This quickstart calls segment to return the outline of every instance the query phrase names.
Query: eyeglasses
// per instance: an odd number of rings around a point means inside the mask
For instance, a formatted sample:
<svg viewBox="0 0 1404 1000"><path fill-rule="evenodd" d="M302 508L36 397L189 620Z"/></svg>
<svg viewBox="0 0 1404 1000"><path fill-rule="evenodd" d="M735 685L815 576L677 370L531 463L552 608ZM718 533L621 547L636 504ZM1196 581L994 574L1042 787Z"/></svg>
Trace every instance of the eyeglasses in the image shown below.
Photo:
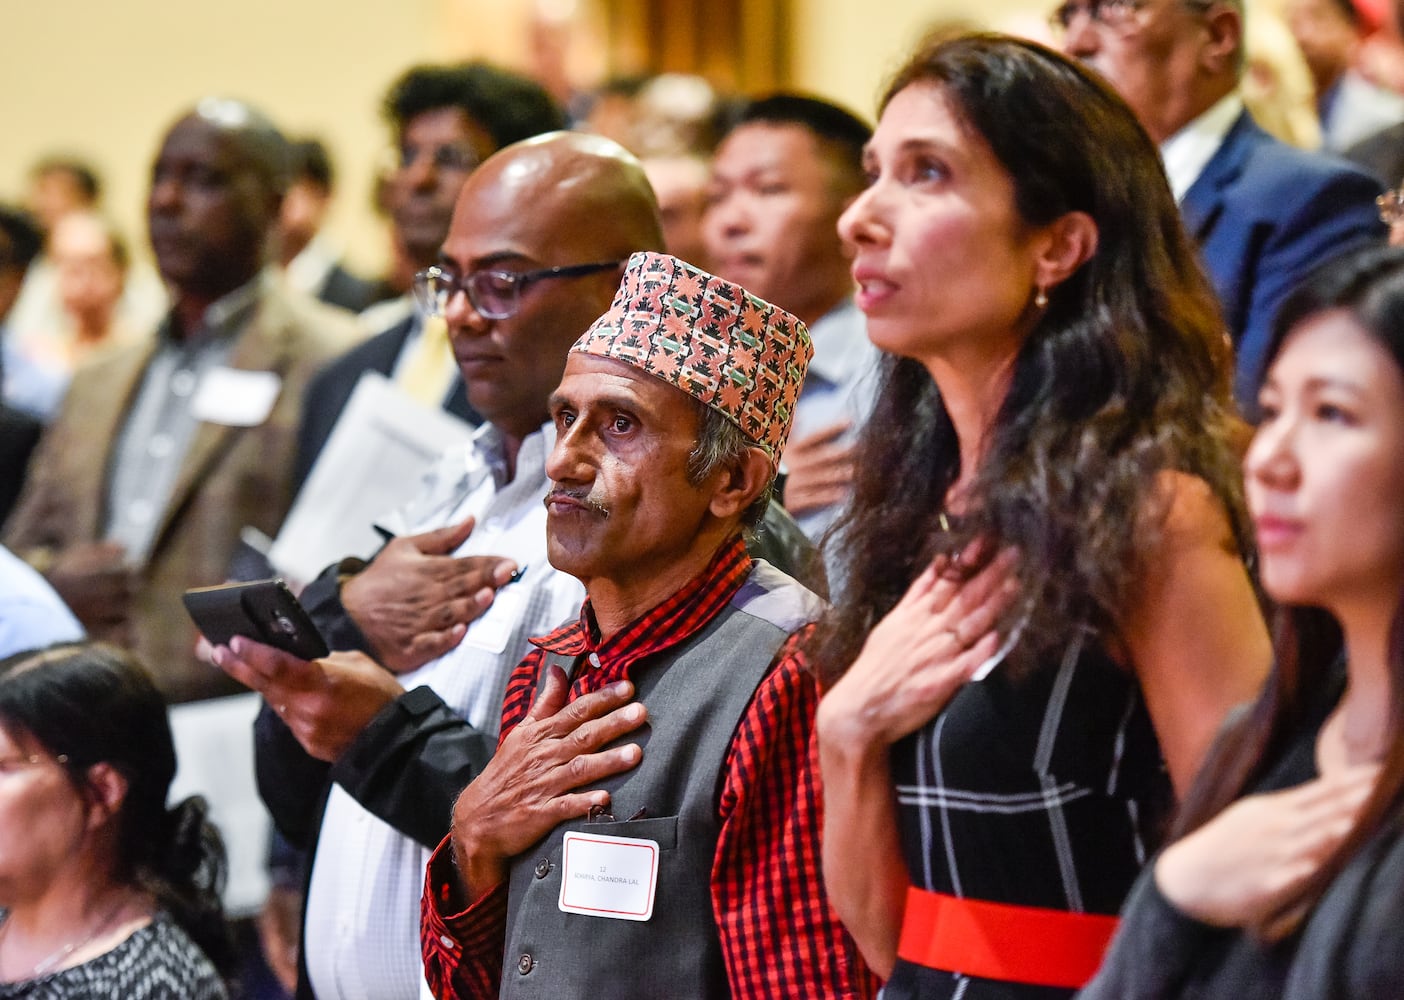
<svg viewBox="0 0 1404 1000"><path fill-rule="evenodd" d="M5 758L0 758L0 775L12 774L28 766L35 766L48 760L52 760L60 765L68 763L69 758L67 754L61 754L50 757L38 754Z"/></svg>
<svg viewBox="0 0 1404 1000"><path fill-rule="evenodd" d="M1392 226L1404 220L1404 187L1386 191L1377 197L1375 202L1381 221L1387 225Z"/></svg>
<svg viewBox="0 0 1404 1000"><path fill-rule="evenodd" d="M459 291L465 292L474 310L487 319L507 319L518 311L521 294L526 287L537 281L578 277L624 266L624 260L554 267L522 272L499 270L481 270L462 276L457 276L440 267L432 266L414 275L412 285L416 299L426 314L432 316L444 316L451 298Z"/></svg>
<svg viewBox="0 0 1404 1000"><path fill-rule="evenodd" d="M1066 34L1080 13L1086 13L1090 21L1109 27L1121 29L1131 26L1137 13L1145 7L1147 0L1066 0L1049 15L1049 23L1054 34L1060 36Z"/></svg>
<svg viewBox="0 0 1404 1000"><path fill-rule="evenodd" d="M436 170L471 172L480 164L481 159L476 150L465 144L447 144L428 146L419 146L406 144L390 151L390 159L392 167L397 170L409 169L423 156L428 154Z"/></svg>

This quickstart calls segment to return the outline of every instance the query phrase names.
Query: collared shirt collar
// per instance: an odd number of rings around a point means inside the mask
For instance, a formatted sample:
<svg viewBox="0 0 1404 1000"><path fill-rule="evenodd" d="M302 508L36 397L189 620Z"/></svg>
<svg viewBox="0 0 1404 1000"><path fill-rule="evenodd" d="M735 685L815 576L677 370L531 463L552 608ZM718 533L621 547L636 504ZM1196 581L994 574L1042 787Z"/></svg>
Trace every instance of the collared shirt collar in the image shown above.
<svg viewBox="0 0 1404 1000"><path fill-rule="evenodd" d="M853 316L858 310L853 298L849 296L809 326L814 352L808 367L808 377L818 376L828 383L838 385L851 377L854 371L871 362L873 353L864 336L853 337L848 334L856 327L861 334L865 320L861 315Z"/></svg>
<svg viewBox="0 0 1404 1000"><path fill-rule="evenodd" d="M338 261L336 250L322 234L317 233L308 243L286 266L285 275L289 286L303 293L314 296L319 292Z"/></svg>
<svg viewBox="0 0 1404 1000"><path fill-rule="evenodd" d="M509 484L506 478L505 449L502 432L490 423L484 423L474 431L467 444L450 449L442 456L429 473L426 486L414 500L376 519L376 529L394 536L409 534L450 523L487 477L491 476L497 491L538 489L545 476L545 461L555 443L555 425L548 421L523 440L518 453L515 479Z"/></svg>
<svg viewBox="0 0 1404 1000"><path fill-rule="evenodd" d="M502 490L509 484L505 437L501 430L489 422L484 422L472 435L473 447L481 456L493 476L497 489ZM556 435L554 421L548 420L536 430L527 435L520 443L515 463L518 476L526 469L544 470L546 458L554 447Z"/></svg>
<svg viewBox="0 0 1404 1000"><path fill-rule="evenodd" d="M193 331L186 331L186 344L196 339L215 339L228 336L242 327L242 320L256 305L265 282L276 280L264 270L256 274L252 279L213 302L203 314L199 327ZM159 329L159 337L162 342L169 343L173 341L175 328L174 311L168 314Z"/></svg>
<svg viewBox="0 0 1404 1000"><path fill-rule="evenodd" d="M640 659L667 650L693 635L716 616L732 598L750 573L752 561L739 534L722 545L705 569L671 596L606 640L601 641L588 596L577 620L531 642L550 653L577 657L588 653L590 665L625 672Z"/></svg>
<svg viewBox="0 0 1404 1000"><path fill-rule="evenodd" d="M1165 169L1176 201L1180 202L1221 146L1228 133L1244 110L1244 102L1239 92L1235 89L1162 143L1160 150Z"/></svg>

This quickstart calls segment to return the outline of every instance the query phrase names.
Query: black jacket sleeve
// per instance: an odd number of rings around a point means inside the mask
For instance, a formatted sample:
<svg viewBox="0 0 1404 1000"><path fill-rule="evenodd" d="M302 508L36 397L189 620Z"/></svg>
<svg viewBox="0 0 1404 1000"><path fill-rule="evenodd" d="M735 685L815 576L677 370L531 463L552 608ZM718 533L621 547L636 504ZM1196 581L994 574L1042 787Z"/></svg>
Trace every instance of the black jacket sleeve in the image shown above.
<svg viewBox="0 0 1404 1000"><path fill-rule="evenodd" d="M329 765L307 754L288 728L266 702L254 723L255 755L255 774L259 793L278 831L294 846L307 851L313 846L319 828L328 780Z"/></svg>
<svg viewBox="0 0 1404 1000"><path fill-rule="evenodd" d="M474 728L456 714L429 688L421 687L410 690L381 710L331 768L330 778L345 789L363 807L405 835L432 849L449 833L453 803L464 787L483 769L495 750L496 738Z"/></svg>
<svg viewBox="0 0 1404 1000"><path fill-rule="evenodd" d="M330 765L309 755L270 706L264 703L255 722L255 773L260 796L280 833L295 847L310 850L316 839L329 780ZM347 559L326 569L300 593L299 599L331 649L369 652L367 640L341 604L340 589L342 577L363 569L367 563L358 559Z"/></svg>

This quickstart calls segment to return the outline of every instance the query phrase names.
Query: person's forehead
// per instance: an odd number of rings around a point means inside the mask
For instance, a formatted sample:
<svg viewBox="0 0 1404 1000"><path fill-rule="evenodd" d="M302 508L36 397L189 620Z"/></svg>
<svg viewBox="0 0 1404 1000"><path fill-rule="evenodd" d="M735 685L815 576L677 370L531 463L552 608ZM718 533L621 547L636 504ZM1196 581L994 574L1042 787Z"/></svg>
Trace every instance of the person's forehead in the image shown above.
<svg viewBox="0 0 1404 1000"><path fill-rule="evenodd" d="M486 128L463 108L454 104L422 111L410 118L404 125L399 138L402 144L437 144L441 145L470 144L481 151L494 149L494 144Z"/></svg>
<svg viewBox="0 0 1404 1000"><path fill-rule="evenodd" d="M491 164L471 175L460 192L444 248L444 255L461 266L485 259L515 257L531 262L558 264L590 263L603 258L604 227L586 225L580 217L570 193L554 181L549 173L521 174L512 170L510 164Z"/></svg>
<svg viewBox="0 0 1404 1000"><path fill-rule="evenodd" d="M681 389L633 365L618 359L573 350L568 356L560 394L579 404L595 401L629 401L655 413L680 415L695 412L695 400ZM690 431L691 427L683 423L683 427Z"/></svg>
<svg viewBox="0 0 1404 1000"><path fill-rule="evenodd" d="M714 172L721 169L755 169L763 166L776 169L800 169L820 165L823 160L823 151L814 133L806 127L797 123L756 121L740 124L728 134L718 149L713 164Z"/></svg>
<svg viewBox="0 0 1404 1000"><path fill-rule="evenodd" d="M62 167L50 167L35 174L33 180L33 187L52 193L60 193L71 196L76 199L82 197L84 193L79 178L72 170Z"/></svg>
<svg viewBox="0 0 1404 1000"><path fill-rule="evenodd" d="M1349 19L1334 0L1287 0L1284 4L1284 11L1290 14L1308 14L1320 17L1326 17L1349 24Z"/></svg>
<svg viewBox="0 0 1404 1000"><path fill-rule="evenodd" d="M112 256L113 250L110 236L100 223L88 217L69 215L56 226L51 238L55 255Z"/></svg>
<svg viewBox="0 0 1404 1000"><path fill-rule="evenodd" d="M476 192L465 190L459 197L441 255L460 268L471 269L498 262L524 262L533 266L543 260L542 249L551 244L552 228L550 216L534 211L529 199L507 196L494 198L495 189L480 190Z"/></svg>
<svg viewBox="0 0 1404 1000"><path fill-rule="evenodd" d="M219 127L197 116L191 116L177 123L167 134L158 153L158 160L165 161L176 159L191 161L228 170L240 170L252 166L252 156L244 143L240 142L233 132Z"/></svg>
<svg viewBox="0 0 1404 1000"><path fill-rule="evenodd" d="M1139 54L1142 50L1138 43L1148 37L1154 28L1173 22L1193 23L1202 12L1204 5L1190 0L1143 0L1136 29L1126 35L1128 51Z"/></svg>

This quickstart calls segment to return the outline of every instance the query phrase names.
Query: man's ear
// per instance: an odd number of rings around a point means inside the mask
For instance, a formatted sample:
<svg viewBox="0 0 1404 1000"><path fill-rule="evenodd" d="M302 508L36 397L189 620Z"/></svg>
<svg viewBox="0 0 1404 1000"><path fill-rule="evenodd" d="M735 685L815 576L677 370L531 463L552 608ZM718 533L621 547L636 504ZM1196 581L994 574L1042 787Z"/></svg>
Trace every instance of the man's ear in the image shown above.
<svg viewBox="0 0 1404 1000"><path fill-rule="evenodd" d="M1036 262L1036 286L1046 289L1051 289L1064 282L1095 254L1099 237L1097 225L1090 215L1081 211L1073 211L1064 214L1045 228L1045 244Z"/></svg>
<svg viewBox="0 0 1404 1000"><path fill-rule="evenodd" d="M1206 34L1206 41L1200 51L1199 61L1208 72L1217 77L1229 74L1237 76L1242 58L1241 49L1244 43L1242 14L1231 3L1215 2L1203 14Z"/></svg>
<svg viewBox="0 0 1404 1000"><path fill-rule="evenodd" d="M774 469L769 456L759 447L748 447L739 461L720 473L714 487L709 510L712 515L723 520L743 513L762 493L773 477Z"/></svg>
<svg viewBox="0 0 1404 1000"><path fill-rule="evenodd" d="M120 811L128 790L128 780L108 763L100 762L89 767L86 773L87 786L89 790L89 806L87 824L89 829L97 829L106 823Z"/></svg>

